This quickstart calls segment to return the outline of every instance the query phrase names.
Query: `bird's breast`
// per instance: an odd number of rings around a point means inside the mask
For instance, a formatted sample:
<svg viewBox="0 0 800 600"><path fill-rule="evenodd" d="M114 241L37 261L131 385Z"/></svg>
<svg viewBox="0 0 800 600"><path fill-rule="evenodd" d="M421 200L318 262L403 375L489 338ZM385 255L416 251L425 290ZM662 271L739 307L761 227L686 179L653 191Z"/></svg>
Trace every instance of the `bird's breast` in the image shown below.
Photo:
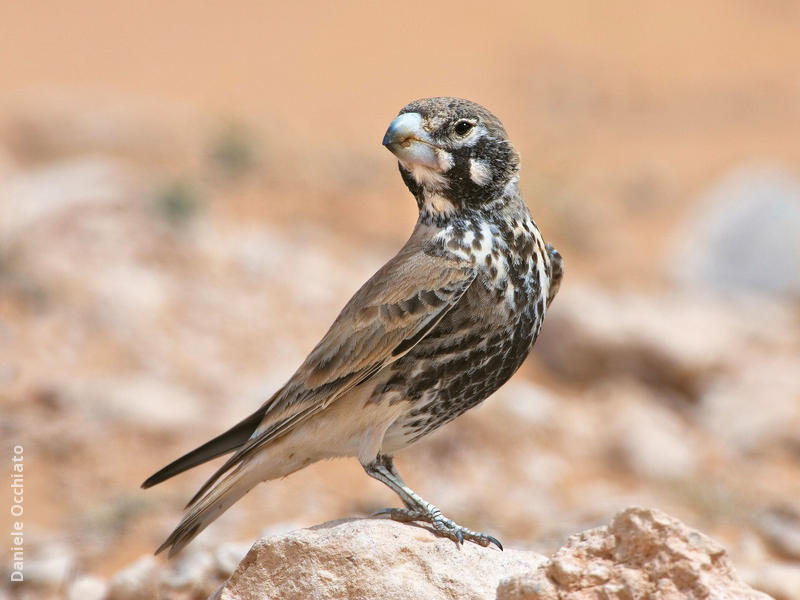
<svg viewBox="0 0 800 600"><path fill-rule="evenodd" d="M473 287L473 294L483 295L494 307L495 312L507 314L534 310L541 319L544 313L544 304L540 307L536 306L539 296L546 297L549 284L547 273L549 257L538 229L527 213L519 218L491 222L487 220L449 226L438 235L446 253L475 267L478 271L477 281L482 285Z"/></svg>
<svg viewBox="0 0 800 600"><path fill-rule="evenodd" d="M457 416L488 397L514 373L529 353L543 321L548 286L546 253L537 229L528 216L528 221L520 220L504 223L478 222L469 227L453 227L440 233L443 249L453 257L473 265L479 273L476 281L436 327L407 354L393 365L389 379L375 390L379 395L409 402L409 410L397 426L402 432L402 439L409 443Z"/></svg>

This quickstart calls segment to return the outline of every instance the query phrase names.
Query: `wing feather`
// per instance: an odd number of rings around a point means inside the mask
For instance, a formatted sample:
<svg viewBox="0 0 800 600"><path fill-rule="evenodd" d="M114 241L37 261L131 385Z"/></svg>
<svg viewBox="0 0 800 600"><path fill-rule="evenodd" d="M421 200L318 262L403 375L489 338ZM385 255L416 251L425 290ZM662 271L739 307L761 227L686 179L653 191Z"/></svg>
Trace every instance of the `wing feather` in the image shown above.
<svg viewBox="0 0 800 600"><path fill-rule="evenodd" d="M188 505L196 504L223 474L334 401L352 388L370 379L387 365L399 359L428 334L457 303L475 279L476 272L473 266L461 261L425 251L425 247L413 235L404 248L363 285L343 309L326 334L283 388L262 407L263 417L251 438L240 447L201 488Z"/></svg>

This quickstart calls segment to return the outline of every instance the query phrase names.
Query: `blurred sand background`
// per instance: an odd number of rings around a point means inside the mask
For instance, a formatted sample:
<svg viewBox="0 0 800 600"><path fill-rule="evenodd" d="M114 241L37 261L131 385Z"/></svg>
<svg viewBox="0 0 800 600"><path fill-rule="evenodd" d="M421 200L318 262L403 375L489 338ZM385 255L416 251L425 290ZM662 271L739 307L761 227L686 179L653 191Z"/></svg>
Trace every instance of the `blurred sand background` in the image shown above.
<svg viewBox="0 0 800 600"><path fill-rule="evenodd" d="M0 11L0 433L5 458L16 443L24 446L26 584L8 593L59 597L87 573L104 580L155 548L177 522L183 505L215 467L211 465L144 492L138 484L160 466L238 421L288 378L355 289L401 245L413 227L417 210L380 140L391 118L408 100L451 94L481 102L501 118L523 158L522 190L545 237L565 255L567 275L533 355L509 384L482 406L397 457L408 483L455 519L514 545L552 551L568 536L632 504L659 507L721 540L753 584L784 598L800 598L800 125L800 4L786 0L439 3L98 2L91 1L1 4ZM277 531L370 512L398 501L385 487L364 475L356 460L320 464L256 489L198 539L195 552L218 549L225 541L252 542L264 529Z"/></svg>

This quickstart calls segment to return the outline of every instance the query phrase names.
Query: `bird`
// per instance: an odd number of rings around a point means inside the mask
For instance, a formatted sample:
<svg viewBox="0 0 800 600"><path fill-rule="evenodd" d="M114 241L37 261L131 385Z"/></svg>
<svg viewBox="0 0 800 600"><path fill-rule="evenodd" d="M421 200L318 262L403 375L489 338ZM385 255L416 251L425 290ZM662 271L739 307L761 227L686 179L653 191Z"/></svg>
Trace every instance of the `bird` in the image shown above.
<svg viewBox="0 0 800 600"><path fill-rule="evenodd" d="M419 217L407 243L352 296L327 332L288 381L261 406L230 429L162 468L141 485L145 489L224 454L231 454L187 504L182 520L156 551L174 555L258 483L282 477L325 458L357 457L366 473L394 490L404 507L377 511L397 521L422 523L437 534L463 544L466 539L481 546L503 546L497 538L460 526L406 485L394 465L392 456L485 400L514 374L528 355L540 331L547 310L559 288L563 273L563 258L553 246L545 243L519 190L520 158L499 119L479 104L461 98L435 97L411 101L391 122L381 143L396 157L402 180L417 202Z"/></svg>

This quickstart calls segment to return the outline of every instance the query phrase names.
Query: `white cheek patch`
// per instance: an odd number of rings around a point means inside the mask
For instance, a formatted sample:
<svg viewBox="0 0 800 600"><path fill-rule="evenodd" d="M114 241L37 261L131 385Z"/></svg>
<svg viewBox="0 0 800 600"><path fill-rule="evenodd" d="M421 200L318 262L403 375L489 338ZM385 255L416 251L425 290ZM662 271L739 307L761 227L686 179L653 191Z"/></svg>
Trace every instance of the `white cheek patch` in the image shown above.
<svg viewBox="0 0 800 600"><path fill-rule="evenodd" d="M491 178L491 170L488 164L483 160L471 158L469 161L470 171L470 179L477 185L482 186L488 183Z"/></svg>
<svg viewBox="0 0 800 600"><path fill-rule="evenodd" d="M446 172L452 168L454 164L454 160L452 154L446 151L436 147L435 152L436 157L437 161L439 167L442 172Z"/></svg>

